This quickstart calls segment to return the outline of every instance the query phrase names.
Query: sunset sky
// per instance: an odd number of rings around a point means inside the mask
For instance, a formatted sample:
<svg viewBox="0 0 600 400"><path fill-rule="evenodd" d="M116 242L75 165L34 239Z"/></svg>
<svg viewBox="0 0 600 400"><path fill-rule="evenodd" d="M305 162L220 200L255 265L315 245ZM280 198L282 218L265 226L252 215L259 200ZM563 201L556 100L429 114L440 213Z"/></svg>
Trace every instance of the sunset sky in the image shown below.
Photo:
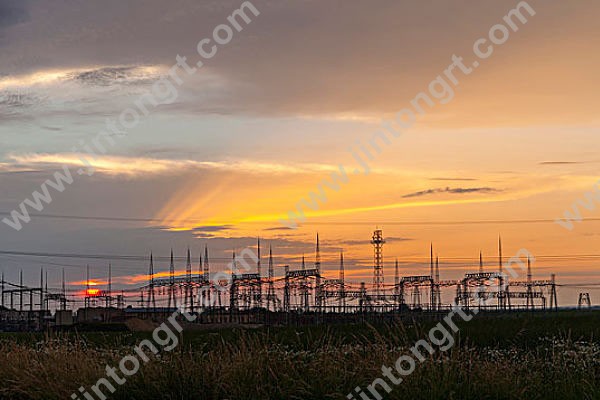
<svg viewBox="0 0 600 400"><path fill-rule="evenodd" d="M535 255L534 276L545 280L555 271L559 284L600 283L600 221L584 221L570 231L553 222L599 181L600 118L598 112L600 56L600 4L596 1L528 1L536 14L469 75L461 75L451 101L431 107L369 162L371 174L352 174L356 161L349 150L371 139L384 120L390 120L451 64L453 54L473 61L473 45L517 3L508 1L292 1L254 0L258 14L193 75L186 76L174 101L157 107L134 128L114 138L118 143L91 163L97 168L93 176L81 175L63 193L52 192L53 201L18 232L0 222L0 269L14 282L23 267L26 281L37 282L40 267L48 268L52 286L58 286L63 266L71 283L83 281L86 263L100 282L111 260L117 287L132 287L145 277L147 263L117 257L125 255L167 257L172 247L180 258L190 246L195 261L206 243L216 269L223 269L233 250L255 245L258 235L266 246L272 243L277 264L297 266L303 252L314 262L314 236L320 234L326 274L336 277L339 252L344 250L348 280L371 282L372 248L368 241L375 227L383 228L386 282L393 281L393 261L398 258L403 275L426 274L430 242L440 257L442 279L455 279L476 268L480 249L489 268L497 268L497 239L501 235L507 259L523 247ZM212 33L243 2L224 0L131 1L112 0L77 2L67 1L3 0L0 4L0 211L5 217L64 164L79 169L81 148L105 128L105 119L115 118L168 73L179 55L198 60L197 43ZM351 178L337 191L327 190L327 201L315 211L307 210L305 223L291 230L279 221L326 178L343 164ZM580 291L590 291L594 302L600 301L600 289L559 288L559 302L572 305ZM115 255L115 259L24 255L19 253ZM580 207L584 218L599 218L599 211ZM168 270L166 259L158 259L156 270Z"/></svg>

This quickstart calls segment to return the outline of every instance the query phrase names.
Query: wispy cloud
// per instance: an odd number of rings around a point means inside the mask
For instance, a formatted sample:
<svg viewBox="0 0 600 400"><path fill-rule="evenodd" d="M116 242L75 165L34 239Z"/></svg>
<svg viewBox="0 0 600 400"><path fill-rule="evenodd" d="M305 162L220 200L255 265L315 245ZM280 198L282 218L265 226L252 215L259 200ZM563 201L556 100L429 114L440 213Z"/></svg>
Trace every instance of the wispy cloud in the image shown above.
<svg viewBox="0 0 600 400"><path fill-rule="evenodd" d="M70 74L69 79L88 85L101 86L106 86L118 84L127 85L149 84L154 82L166 71L162 68L156 67L126 66L108 66Z"/></svg>
<svg viewBox="0 0 600 400"><path fill-rule="evenodd" d="M447 187L445 188L437 188L420 191L404 195L403 198L409 198L425 196L433 194L445 193L458 194L481 193L492 193L497 192L500 190L488 187L468 188L453 188Z"/></svg>
<svg viewBox="0 0 600 400"><path fill-rule="evenodd" d="M540 162L539 165L567 165L580 164L584 164L585 162L564 161L563 161L548 161L544 162Z"/></svg>
<svg viewBox="0 0 600 400"><path fill-rule="evenodd" d="M166 231L175 232L191 232L195 238L213 238L217 236L216 234L223 233L234 229L234 225L204 225L202 226L194 226L172 227L168 227L160 228Z"/></svg>
<svg viewBox="0 0 600 400"><path fill-rule="evenodd" d="M56 153L52 154L36 153L28 154L8 154L7 159L12 162L6 162L0 166L7 170L14 170L21 171L30 168L38 168L43 167L52 168L59 165L70 165L87 168L82 159L86 159L94 168L96 173L111 175L135 176L145 174L163 174L178 173L185 169L204 169L248 173L277 174L300 174L314 172L326 172L335 171L336 167L332 165L311 163L305 164L290 164L245 160L200 161L189 160L160 159L140 157L123 157L111 156L97 157L93 159L88 155L72 153Z"/></svg>
<svg viewBox="0 0 600 400"><path fill-rule="evenodd" d="M0 91L11 90L32 90L50 85L68 82L76 82L88 85L103 86L123 84L129 85L136 84L146 84L151 83L162 76L167 73L167 68L163 66L148 66L130 65L128 66L98 66L64 69L56 69L42 70L27 74L21 75L13 75L0 77Z"/></svg>
<svg viewBox="0 0 600 400"><path fill-rule="evenodd" d="M35 172L39 172L42 170L40 169L34 169L34 168L21 165L16 165L12 163L4 163L0 162L0 173L11 174L18 173Z"/></svg>
<svg viewBox="0 0 600 400"><path fill-rule="evenodd" d="M28 74L0 76L0 117L16 119L24 119L56 114L65 115L69 114L78 115L86 115L95 113L106 114L107 110L118 107L119 99L137 94L169 72L166 66L132 65L118 66L96 66L73 68L39 70Z"/></svg>

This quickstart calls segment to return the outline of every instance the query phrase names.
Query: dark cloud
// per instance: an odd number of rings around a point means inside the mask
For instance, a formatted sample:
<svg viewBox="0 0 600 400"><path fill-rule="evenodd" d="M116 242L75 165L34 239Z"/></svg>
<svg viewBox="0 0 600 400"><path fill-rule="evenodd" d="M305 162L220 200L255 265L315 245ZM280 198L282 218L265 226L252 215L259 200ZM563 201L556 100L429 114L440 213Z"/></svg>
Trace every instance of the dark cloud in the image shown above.
<svg viewBox="0 0 600 400"><path fill-rule="evenodd" d="M41 128L50 131L56 132L60 131L64 128L52 126L47 126L43 125L39 127Z"/></svg>
<svg viewBox="0 0 600 400"><path fill-rule="evenodd" d="M412 238L402 237L385 237L385 240L388 242L394 242L409 241L416 240Z"/></svg>
<svg viewBox="0 0 600 400"><path fill-rule="evenodd" d="M406 198L419 197L433 194L444 193L458 194L479 193L489 193L498 192L499 190L492 188L487 187L471 188L453 188L447 187L445 188L438 188L430 189L413 193L407 194L401 197Z"/></svg>
<svg viewBox="0 0 600 400"><path fill-rule="evenodd" d="M14 25L19 23L24 22L28 19L27 4L30 2L26 0L2 0L0 3L0 29Z"/></svg>
<svg viewBox="0 0 600 400"><path fill-rule="evenodd" d="M193 232L197 233L198 232L216 232L230 230L234 227L230 225L219 225L217 226L201 226L195 227L193 228Z"/></svg>
<svg viewBox="0 0 600 400"><path fill-rule="evenodd" d="M195 238L212 238L216 237L216 233L228 231L235 228L231 225L221 225L217 226L201 226L195 227L191 230Z"/></svg>
<svg viewBox="0 0 600 400"><path fill-rule="evenodd" d="M424 88L449 64L451 54L470 54L474 40L502 17L509 8L505 2L462 0L451 2L405 2L394 0L380 0L375 8L371 2L342 0L285 2L269 0L253 0L260 14L209 62L202 74L215 74L228 84L220 98L206 100L203 95L207 89L205 82L195 81L187 86L195 95L187 105L190 111L212 112L226 115L232 113L275 114L316 114L342 112L394 112ZM13 23L5 32L6 38L0 45L0 71L13 74L48 68L105 65L174 64L176 55L187 56L192 63L198 59L196 47L199 40L211 36L214 28L242 3L234 0L215 0L199 2L194 0L152 0L124 3L119 0L91 0L77 3L67 0L29 2L29 17L25 23L14 26L14 21L24 21L24 7L15 8L16 0L6 3L5 20ZM531 25L519 33L521 40L510 44L512 49L547 39L547 31L563 26L567 14L570 22L583 13L591 16L598 7L592 3L575 10L564 2L531 0L532 5L544 10L544 28ZM105 79L102 73L83 78L97 82ZM581 30L592 29L591 25L580 22ZM576 37L586 37L574 30L569 32Z"/></svg>
<svg viewBox="0 0 600 400"><path fill-rule="evenodd" d="M293 228L287 227L272 227L270 228L266 228L262 230L264 231L279 231L294 230Z"/></svg>
<svg viewBox="0 0 600 400"><path fill-rule="evenodd" d="M6 90L4 91L0 91L0 112L4 112L9 113L12 111L17 111L18 109L27 108L39 103L40 102L40 98L34 94L25 91L13 90Z"/></svg>
<svg viewBox="0 0 600 400"><path fill-rule="evenodd" d="M43 120L49 117L59 117L65 120L70 120L74 118L98 117L102 118L112 110L127 107L138 96L150 90L150 86L160 78L166 71L139 65L106 67L77 70L77 72L66 73L44 85L36 85L28 86L17 83L10 83L3 88L0 76L0 117L6 121L11 120L18 121L22 120L37 119Z"/></svg>
<svg viewBox="0 0 600 400"><path fill-rule="evenodd" d="M122 67L106 67L75 73L70 78L78 82L86 85L103 86L109 86L117 84L132 85L149 84L155 81L156 77L149 77L144 75L140 67L136 66L124 66Z"/></svg>
<svg viewBox="0 0 600 400"><path fill-rule="evenodd" d="M36 176L46 176L48 175L48 171L44 170L33 170L35 169L27 170L6 171L3 171L1 167L0 170L0 175L16 175L29 174L33 174ZM2 199L5 200L7 199Z"/></svg>

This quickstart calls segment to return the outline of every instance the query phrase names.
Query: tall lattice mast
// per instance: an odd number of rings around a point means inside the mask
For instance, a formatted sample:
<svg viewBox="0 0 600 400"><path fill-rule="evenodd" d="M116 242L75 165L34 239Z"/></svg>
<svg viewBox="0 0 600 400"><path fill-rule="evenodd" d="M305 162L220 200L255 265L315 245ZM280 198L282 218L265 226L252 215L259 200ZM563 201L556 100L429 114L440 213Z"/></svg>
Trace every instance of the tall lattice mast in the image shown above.
<svg viewBox="0 0 600 400"><path fill-rule="evenodd" d="M269 249L269 254L268 273L268 277L271 281L273 279L274 275L274 268L273 263L272 248L270 244Z"/></svg>
<svg viewBox="0 0 600 400"><path fill-rule="evenodd" d="M184 308L189 307L193 313L193 304L192 281L192 265L190 248L188 247L187 251L186 268L185 296Z"/></svg>
<svg viewBox="0 0 600 400"><path fill-rule="evenodd" d="M320 248L319 238L319 234L317 232L316 237L316 242L315 261L315 270L316 268L318 274L320 274L321 265Z"/></svg>
<svg viewBox="0 0 600 400"><path fill-rule="evenodd" d="M198 266L198 278L200 282L202 279L203 272L202 267L202 252L200 252Z"/></svg>
<svg viewBox="0 0 600 400"><path fill-rule="evenodd" d="M40 269L40 292L39 290L40 296L40 310L43 311L44 311L44 294L43 290L44 284L44 271L42 266Z"/></svg>
<svg viewBox="0 0 600 400"><path fill-rule="evenodd" d="M168 308L171 308L172 303L174 307L177 307L177 300L175 284L175 271L173 251L171 248L170 258L169 281L169 289L168 304Z"/></svg>
<svg viewBox="0 0 600 400"><path fill-rule="evenodd" d="M199 259L198 264L198 277L197 296L199 307L201 308L206 306L206 303L204 301L205 297L205 293L203 285L202 266L202 252L200 251Z"/></svg>
<svg viewBox="0 0 600 400"><path fill-rule="evenodd" d="M502 247L502 241L500 236L499 235L498 246L498 250L499 260L498 258L499 264L499 273L501 277L503 273L503 266Z"/></svg>
<svg viewBox="0 0 600 400"><path fill-rule="evenodd" d="M232 255L231 271L232 271L230 290L229 296L230 310L230 314L234 310L238 309L238 290L237 277L238 273L237 266L235 250L233 250Z"/></svg>
<svg viewBox="0 0 600 400"><path fill-rule="evenodd" d="M340 253L340 259L339 276L339 280L340 282L344 282L345 278L344 258L343 250Z"/></svg>
<svg viewBox="0 0 600 400"><path fill-rule="evenodd" d="M434 266L433 249L433 245L434 244L430 243L430 276L431 280L430 293L430 309L434 309L437 301L436 298L436 288L435 279Z"/></svg>
<svg viewBox="0 0 600 400"><path fill-rule="evenodd" d="M207 245L205 244L203 271L204 280L208 286L205 292L206 300L206 304L210 307L212 306L211 299L211 293L213 289L213 283L211 282L210 273L209 258Z"/></svg>
<svg viewBox="0 0 600 400"><path fill-rule="evenodd" d="M276 298L274 284L273 279L274 281L274 268L273 263L272 248L269 244L269 250L268 273L268 281L267 304L267 310L270 310L270 305L273 304L273 311L276 311Z"/></svg>
<svg viewBox="0 0 600 400"><path fill-rule="evenodd" d="M483 264L482 253L480 250L479 259L479 272L481 275L484 271L483 268Z"/></svg>
<svg viewBox="0 0 600 400"><path fill-rule="evenodd" d="M301 281L301 298L302 306L304 310L308 310L309 304L309 292L308 281L306 277L303 277ZM305 257L303 253L302 258L301 270L306 270Z"/></svg>
<svg viewBox="0 0 600 400"><path fill-rule="evenodd" d="M157 308L156 307L155 293L154 284L154 272L153 255L151 251L149 270L149 274L148 272L149 278L148 291L147 308L150 308L151 304L153 309Z"/></svg>
<svg viewBox="0 0 600 400"><path fill-rule="evenodd" d="M503 269L502 239L499 234L498 241L498 271L499 275L498 277L499 281L498 288L498 305L500 309L505 309L506 305L506 301L508 294L508 287L507 276L504 276Z"/></svg>
<svg viewBox="0 0 600 400"><path fill-rule="evenodd" d="M430 243L430 275L433 280L434 276L434 269L433 252L433 245L434 244Z"/></svg>
<svg viewBox="0 0 600 400"><path fill-rule="evenodd" d="M340 307L340 312L344 312L346 307L345 290L345 275L344 258L343 249L340 253L340 257L339 278L339 285Z"/></svg>
<svg viewBox="0 0 600 400"><path fill-rule="evenodd" d="M441 307L441 294L440 281L439 262L439 258L436 253L435 272L435 278L436 286L435 284L436 290L436 308L438 311Z"/></svg>
<svg viewBox="0 0 600 400"><path fill-rule="evenodd" d="M48 271L46 268L45 275L45 281L44 286L45 284L45 295L46 293L45 300L45 310L48 310L49 308L48 292Z"/></svg>
<svg viewBox="0 0 600 400"><path fill-rule="evenodd" d="M259 280L258 283L258 288L257 299L258 307L262 308L263 304L262 287L262 279L261 258L261 252L260 239L258 236L257 241L257 272Z"/></svg>
<svg viewBox="0 0 600 400"><path fill-rule="evenodd" d="M106 307L108 308L112 306L112 268L111 263L109 263L108 270L108 280L106 300Z"/></svg>
<svg viewBox="0 0 600 400"><path fill-rule="evenodd" d="M399 263L397 258L396 257L395 264L395 271L394 280L395 288L398 288L399 282Z"/></svg>
<svg viewBox="0 0 600 400"><path fill-rule="evenodd" d="M261 274L261 252L260 239L258 236L257 241L257 273L259 276L259 277L263 276Z"/></svg>
<svg viewBox="0 0 600 400"><path fill-rule="evenodd" d="M210 275L209 256L207 245L205 245L204 257L203 274L204 274L206 279L210 279L209 275Z"/></svg>
<svg viewBox="0 0 600 400"><path fill-rule="evenodd" d="M528 255L527 262L527 281L526 288L527 286L526 292L527 302L526 307L527 309L532 308L534 307L534 303L532 277L531 259Z"/></svg>
<svg viewBox="0 0 600 400"><path fill-rule="evenodd" d="M236 256L236 251L234 248L232 255L232 267L233 275L239 275L239 271L238 264Z"/></svg>
<svg viewBox="0 0 600 400"><path fill-rule="evenodd" d="M383 292L384 288L383 257L383 245L386 241L383 239L382 230L380 229L376 229L373 234L371 242L374 248L374 264L373 285L373 289L376 296L380 296Z"/></svg>
<svg viewBox="0 0 600 400"><path fill-rule="evenodd" d="M86 268L86 293L84 305L86 309L87 308L90 307L90 272L89 263ZM21 287L22 285L22 269L21 271ZM21 298L21 304L22 302L22 296Z"/></svg>
<svg viewBox="0 0 600 400"><path fill-rule="evenodd" d="M62 272L62 301L61 308L63 311L66 310L66 296L65 277L65 270L63 267Z"/></svg>
<svg viewBox="0 0 600 400"><path fill-rule="evenodd" d="M400 281L399 272L399 263L397 257L395 260L394 282L394 288L393 292L394 296L394 301L397 307L400 301L400 289L399 285Z"/></svg>
<svg viewBox="0 0 600 400"><path fill-rule="evenodd" d="M315 299L314 304L319 308L321 304L321 276L320 274L321 268L320 245L318 232L316 238L316 246L315 263L315 267L317 274L315 280Z"/></svg>

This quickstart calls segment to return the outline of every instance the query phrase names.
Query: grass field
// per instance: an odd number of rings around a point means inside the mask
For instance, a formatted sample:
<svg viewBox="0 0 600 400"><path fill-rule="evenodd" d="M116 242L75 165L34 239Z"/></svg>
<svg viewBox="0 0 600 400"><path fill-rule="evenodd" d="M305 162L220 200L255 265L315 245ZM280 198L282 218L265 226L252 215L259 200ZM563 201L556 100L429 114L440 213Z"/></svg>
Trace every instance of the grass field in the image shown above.
<svg viewBox="0 0 600 400"><path fill-rule="evenodd" d="M424 338L434 322L413 322L401 324L315 326L184 332L177 347L148 362L112 396L116 399L343 399L357 386L365 387L381 374L381 365L390 366L418 340ZM469 322L460 323L455 345L448 351L435 353L424 362L417 364L414 372L383 398L403 399L600 399L600 312L563 311L551 314L479 315ZM31 334L0 334L0 399L68 399L81 385L88 387L105 375L105 365L117 366L122 357L132 353L132 347L149 334L115 332L47 335Z"/></svg>

